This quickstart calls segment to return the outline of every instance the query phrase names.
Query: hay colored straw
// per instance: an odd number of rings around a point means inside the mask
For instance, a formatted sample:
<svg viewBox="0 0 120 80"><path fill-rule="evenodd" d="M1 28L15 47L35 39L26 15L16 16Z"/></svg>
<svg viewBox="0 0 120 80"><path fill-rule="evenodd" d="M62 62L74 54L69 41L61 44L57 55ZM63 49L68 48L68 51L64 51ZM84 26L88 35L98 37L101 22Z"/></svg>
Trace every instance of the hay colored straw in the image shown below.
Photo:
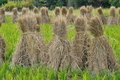
<svg viewBox="0 0 120 80"><path fill-rule="evenodd" d="M46 7L42 7L40 11L41 11L41 22L42 24L46 23L50 23L50 18L48 12L48 8Z"/></svg>
<svg viewBox="0 0 120 80"><path fill-rule="evenodd" d="M54 21L53 28L54 36L49 46L48 53L49 59L47 64L49 68L50 67L57 71L61 70L59 69L61 68L65 68L70 66L72 61L72 53L71 55L72 51L72 48L69 41L67 39L67 34L66 30L67 32L66 19L62 16L58 16L60 17L56 17L56 19Z"/></svg>
<svg viewBox="0 0 120 80"><path fill-rule="evenodd" d="M103 13L102 8L103 7L99 7L97 10L99 14L99 17L103 25L107 24L107 19Z"/></svg>
<svg viewBox="0 0 120 80"><path fill-rule="evenodd" d="M0 21L2 22L6 22L5 15L5 9L4 8L0 8Z"/></svg>
<svg viewBox="0 0 120 80"><path fill-rule="evenodd" d="M13 17L12 15L13 18L12 19L13 23L16 23L18 18L18 13L17 8L13 8L12 12L13 10Z"/></svg>
<svg viewBox="0 0 120 80"><path fill-rule="evenodd" d="M74 65L73 66L74 68L83 69L87 68L87 61L90 45L90 38L88 34L86 28L87 30L87 22L85 18L83 17L77 17L75 20L75 25L76 33L75 37L73 41L73 50L76 58L73 63Z"/></svg>
<svg viewBox="0 0 120 80"><path fill-rule="evenodd" d="M4 61L5 55L4 56L5 53L6 45L5 41L1 35L0 36L0 63L1 65Z"/></svg>
<svg viewBox="0 0 120 80"><path fill-rule="evenodd" d="M91 6L86 6L87 12L86 16L89 21L93 15L92 16L92 11L93 7Z"/></svg>
<svg viewBox="0 0 120 80"><path fill-rule="evenodd" d="M117 25L117 23L116 12L116 8L112 6L111 8L110 6L110 18L109 16L107 24L110 25Z"/></svg>
<svg viewBox="0 0 120 80"><path fill-rule="evenodd" d="M22 10L22 15L24 15L28 13L29 12L29 8L23 7Z"/></svg>
<svg viewBox="0 0 120 80"><path fill-rule="evenodd" d="M35 7L33 10L34 13L37 14L39 13L39 9Z"/></svg>
<svg viewBox="0 0 120 80"><path fill-rule="evenodd" d="M67 15L67 23L69 24L73 24L75 19L75 15L73 13L74 8L72 6L71 8L70 6L69 11Z"/></svg>
<svg viewBox="0 0 120 80"><path fill-rule="evenodd" d="M90 31L93 36L94 36L92 42L91 47L90 51L91 49L88 59L89 62L88 67L92 72L94 74L101 72L99 71L107 70L111 70L109 71L116 69L117 67L116 59L115 59L114 55L113 50L108 40L103 34L103 32L104 32L101 24L99 19L97 18L99 17L96 17L92 18L89 24L90 24Z"/></svg>
<svg viewBox="0 0 120 80"><path fill-rule="evenodd" d="M54 11L55 15L55 16L59 16L60 14L60 7L56 7Z"/></svg>
<svg viewBox="0 0 120 80"><path fill-rule="evenodd" d="M81 16L82 16L86 15L87 11L86 7L85 6L81 6L83 7L80 7L80 12Z"/></svg>
<svg viewBox="0 0 120 80"><path fill-rule="evenodd" d="M120 25L120 8L118 8L118 14L117 25Z"/></svg>
<svg viewBox="0 0 120 80"><path fill-rule="evenodd" d="M23 33L21 38L14 53L13 54L11 66L12 64L13 66L19 64L17 65L28 66L36 66L34 65L38 62L42 63L41 61L43 60L40 60L44 57L42 53L43 53L45 44L42 37L38 32L37 30L39 26L38 26L36 18L34 14L30 13L26 15L25 15L21 18L19 18L18 22L20 25L20 29L21 29Z"/></svg>
<svg viewBox="0 0 120 80"><path fill-rule="evenodd" d="M61 14L64 16L68 15L67 14L67 8L66 7L62 7L61 10Z"/></svg>

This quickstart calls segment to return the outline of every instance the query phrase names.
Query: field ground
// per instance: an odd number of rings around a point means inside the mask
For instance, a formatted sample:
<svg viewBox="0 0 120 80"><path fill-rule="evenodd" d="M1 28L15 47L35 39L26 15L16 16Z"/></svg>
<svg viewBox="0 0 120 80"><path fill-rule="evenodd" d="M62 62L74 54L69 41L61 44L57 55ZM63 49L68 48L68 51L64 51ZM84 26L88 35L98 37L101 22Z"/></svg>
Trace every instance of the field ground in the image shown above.
<svg viewBox="0 0 120 80"><path fill-rule="evenodd" d="M0 66L0 79L3 80L55 80L55 75L56 75L54 70L45 68L46 67L41 66L33 68L30 67L24 68L20 66L12 67L10 65L11 60L12 56L12 54L15 50L15 48L22 34L19 28L18 29L18 24L14 24L13 25L12 20L10 16L6 18L7 22L5 23L3 23L2 27L0 29L0 33L4 38L6 42L7 46L6 52L5 55L5 62L4 64ZM83 71L77 70L72 71L71 73L65 69L58 73L58 80L120 80L120 67L118 70L111 72L104 71L99 74L93 75L92 76L88 70ZM114 54L116 58L118 63L120 64L120 26L114 26L116 25L110 26L108 26L104 25L103 27L105 32L104 33L106 37L107 37L111 44L114 50ZM52 24L43 24L45 25L41 25L41 27L40 31L42 35L44 38L45 42L47 42L48 43L52 37ZM75 30L73 25L69 25L68 28L68 39L72 42L73 38L74 40ZM75 13L78 13L78 11L75 11ZM50 12L51 14L53 13L51 12Z"/></svg>

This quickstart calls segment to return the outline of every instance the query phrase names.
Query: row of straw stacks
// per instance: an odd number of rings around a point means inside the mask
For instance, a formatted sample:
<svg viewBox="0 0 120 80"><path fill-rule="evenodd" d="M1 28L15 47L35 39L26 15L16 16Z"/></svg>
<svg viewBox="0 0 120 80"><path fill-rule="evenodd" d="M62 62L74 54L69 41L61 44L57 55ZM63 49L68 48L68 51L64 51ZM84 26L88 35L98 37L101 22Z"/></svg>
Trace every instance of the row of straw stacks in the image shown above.
<svg viewBox="0 0 120 80"><path fill-rule="evenodd" d="M60 14L56 12L57 15L56 16L54 19L53 24L53 37L50 42L51 43L46 44L43 39L40 32L40 26L42 18L43 17L38 14L34 14L34 13L29 11L17 19L20 28L22 32L22 35L18 44L15 51L12 56L12 60L11 64L12 66L16 65L29 66L33 66L31 67L37 66L35 65L39 63L42 65L47 65L47 67L51 67L52 68L56 71L60 71L61 68L66 68L67 66L70 70L77 69L82 69L80 70L89 69L94 74L99 72L102 70L110 70L110 71L115 69L119 66L118 65L114 56L113 50L107 39L104 35L104 31L102 27L102 24L99 18L98 17L94 17L89 13L90 16L92 17L88 18L87 17L88 14L83 10L85 9L84 5L80 10L84 11L81 16L77 16L74 20L74 25L76 30L76 34L72 44L67 38L67 21L66 14L67 10L64 6L61 10L65 13ZM5 42L1 36L0 41L0 48L1 62L3 62L5 49ZM44 13L48 14L48 8L47 10L44 6L41 10L43 10ZM56 10L60 12L58 6ZM90 12L93 10L88 8L89 12ZM69 10L73 10L72 6ZM91 35L87 33L91 31ZM15 11L17 10L15 9L14 9Z"/></svg>
<svg viewBox="0 0 120 80"><path fill-rule="evenodd" d="M61 68L65 68L67 67L70 69L68 70L79 69L83 70L85 69L89 69L93 74L97 73L102 70L111 70L109 71L116 69L118 66L116 60L114 56L113 50L106 37L104 36L101 22L98 17L92 17L88 23L86 16L79 16L75 18L75 22L74 23L76 31L76 34L72 44L67 38L67 18L61 14L61 15L55 17L53 23L53 37L50 42L51 43L46 44L43 39L43 38L39 32L40 32L40 26L39 20L40 22L41 18L38 14L31 13L33 12L28 12L20 18L19 17L18 22L23 33L14 53L13 53L11 65L14 66L14 65L31 66L36 66L37 63L40 63L41 65L45 65L48 67L53 68L56 72L60 71ZM90 31L91 33L91 35L87 33Z"/></svg>
<svg viewBox="0 0 120 80"><path fill-rule="evenodd" d="M120 10L118 7L118 17L116 17L116 8L112 6L111 8L110 6L110 16L108 17L105 16L102 10L102 7L97 8L97 10L99 14L100 21L101 21L103 25L119 25L120 23L119 14L120 16ZM56 7L54 11L55 17L62 14L64 16L67 18L67 24L74 24L75 19L77 15L74 15L73 13L74 9L73 7L69 7L68 11L66 7L59 8L61 7ZM84 16L88 19L86 20L90 20L94 15L92 13L93 7L91 6L83 6L81 7L80 8L80 16ZM41 17L41 23L51 23L53 21L50 16L48 12L48 8L46 7L41 7L40 13ZM5 22L5 10L4 8L0 8L0 22ZM18 15L17 8L13 8L13 23L16 23L17 21ZM27 8L23 7L22 10L22 15L23 15L30 11L29 8ZM36 14L39 14L39 9L35 7L32 11Z"/></svg>

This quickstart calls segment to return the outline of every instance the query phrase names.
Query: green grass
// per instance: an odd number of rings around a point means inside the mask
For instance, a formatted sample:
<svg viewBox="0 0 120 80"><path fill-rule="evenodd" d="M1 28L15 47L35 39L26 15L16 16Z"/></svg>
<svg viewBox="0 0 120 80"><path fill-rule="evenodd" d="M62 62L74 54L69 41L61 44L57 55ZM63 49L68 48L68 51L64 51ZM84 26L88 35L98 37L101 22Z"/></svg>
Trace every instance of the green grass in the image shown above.
<svg viewBox="0 0 120 80"><path fill-rule="evenodd" d="M3 23L2 27L0 29L0 33L4 38L6 42L7 46L6 53L5 52L6 59L5 57L5 62L4 64L0 66L0 80L55 80L56 76L55 76L56 74L54 70L46 68L45 66L33 67L35 68L29 67L23 67L19 66L11 67L10 64L12 56L12 54L15 50L15 48L22 34L21 30L17 27L20 25L16 24L13 24L11 20L11 17L7 17L7 22L5 23ZM95 75L91 75L89 71L87 70L83 71L77 70L73 70L75 71L70 72L65 69L62 69L58 74L58 80L120 80L120 69L116 70L118 71L109 72L105 71ZM117 58L117 62L120 63L120 30L120 26L116 26L112 25L114 26L103 26L105 32L104 33L105 35L108 39L112 46L114 50L115 56ZM41 25L41 27L40 31L42 35L43 36L46 43L48 43L52 37L52 24L43 24L45 25ZM68 28L68 38L71 42L74 38L75 32L75 29L73 25L69 25Z"/></svg>

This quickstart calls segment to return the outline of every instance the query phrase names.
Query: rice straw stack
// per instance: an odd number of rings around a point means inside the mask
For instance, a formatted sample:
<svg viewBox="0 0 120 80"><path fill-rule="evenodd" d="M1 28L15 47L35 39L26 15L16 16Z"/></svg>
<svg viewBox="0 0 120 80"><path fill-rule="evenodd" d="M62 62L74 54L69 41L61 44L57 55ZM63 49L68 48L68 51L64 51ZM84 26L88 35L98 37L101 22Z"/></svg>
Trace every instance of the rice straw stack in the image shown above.
<svg viewBox="0 0 120 80"><path fill-rule="evenodd" d="M107 19L103 13L102 8L100 6L97 10L99 14L99 17L103 25L107 24Z"/></svg>
<svg viewBox="0 0 120 80"><path fill-rule="evenodd" d="M88 34L86 29L87 27L87 23L85 18L83 17L77 17L75 20L75 25L76 33L73 43L73 50L76 58L73 63L74 65L73 66L74 68L83 69L87 68L87 60L90 47L90 38Z"/></svg>
<svg viewBox="0 0 120 80"><path fill-rule="evenodd" d="M69 41L67 39L67 32L66 19L62 16L58 16L60 17L56 17L55 21L54 19L53 29L54 35L53 39L52 39L48 49L48 52L49 60L47 64L49 68L50 67L57 71L59 71L60 68L65 68L70 66L72 61L72 48Z"/></svg>
<svg viewBox="0 0 120 80"><path fill-rule="evenodd" d="M73 13L74 8L72 7L70 7L69 10L67 17L67 23L69 24L73 24L75 19L75 15Z"/></svg>
<svg viewBox="0 0 120 80"><path fill-rule="evenodd" d="M18 64L24 66L35 66L36 63L37 65L37 61L38 62L42 63L42 59L44 56L43 57L44 53L44 48L45 44L41 35L38 31L39 27L38 29L39 26L38 26L36 18L34 14L30 13L27 13L29 14L23 16L23 17L18 20L18 22L20 25L20 29L21 29L23 33L21 38L18 44L14 53L13 54L11 66L12 64L13 66Z"/></svg>
<svg viewBox="0 0 120 80"><path fill-rule="evenodd" d="M88 57L88 62L89 60L88 68L93 72L91 73L95 74L101 71L106 70L113 70L117 68L117 65L116 60L114 56L113 50L108 40L103 34L103 32L104 32L101 24L99 19L97 18L99 17L94 17L94 19L93 17L89 23L90 25L90 31L93 36L94 36L92 42L89 56Z"/></svg>
<svg viewBox="0 0 120 80"><path fill-rule="evenodd" d="M112 6L110 9L110 16L109 16L107 24L110 25L117 25L117 21L116 12L116 8Z"/></svg>
<svg viewBox="0 0 120 80"><path fill-rule="evenodd" d="M4 8L0 8L0 21L3 22L1 23L6 22L5 15L5 9Z"/></svg>
<svg viewBox="0 0 120 80"><path fill-rule="evenodd" d="M16 23L18 18L18 13L17 8L13 8L12 12L13 10L13 17L12 15L13 18L12 19L13 23Z"/></svg>
<svg viewBox="0 0 120 80"><path fill-rule="evenodd" d="M62 7L61 10L61 14L66 17L67 13L67 8L66 7Z"/></svg>
<svg viewBox="0 0 120 80"><path fill-rule="evenodd" d="M39 12L38 8L35 7L33 10L33 11L35 14L39 14Z"/></svg>

